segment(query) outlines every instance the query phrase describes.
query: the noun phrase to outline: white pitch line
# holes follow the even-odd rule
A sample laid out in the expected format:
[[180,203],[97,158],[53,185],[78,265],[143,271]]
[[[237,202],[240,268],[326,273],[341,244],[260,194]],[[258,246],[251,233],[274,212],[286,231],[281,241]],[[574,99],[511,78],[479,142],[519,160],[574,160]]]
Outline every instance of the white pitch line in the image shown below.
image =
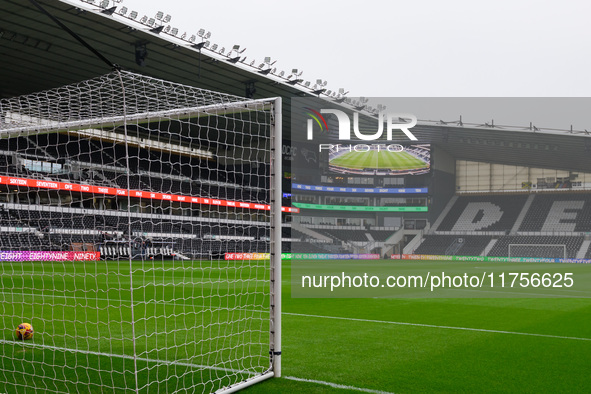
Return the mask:
[[284,376],[285,379],[294,381],[310,383],[318,384],[328,386],[334,388],[341,389],[345,389],[349,390],[362,392],[376,394],[394,394],[394,393],[383,391],[370,389],[351,386],[329,382],[317,380],[300,378],[289,376]]
[[[478,293],[483,293],[506,294],[514,294],[522,296],[517,298],[527,298],[528,295],[534,296],[537,298],[578,298],[590,298],[583,296],[576,296],[564,294],[533,293],[525,292],[516,292],[497,290],[470,289],[452,289],[455,291],[462,291]],[[583,292],[588,294],[590,291],[582,291],[567,289],[552,289],[552,291],[565,291],[570,292],[574,291]],[[480,298],[487,298],[489,297],[477,297]],[[517,297],[506,297],[509,298],[515,298]],[[491,298],[495,297],[490,297]]]
[[397,325],[444,329],[481,332],[489,333],[504,334],[529,336],[559,339],[563,339],[585,341],[591,341],[591,338],[575,337],[533,333],[519,332],[476,328],[448,326],[403,322],[398,322],[377,320],[329,316],[283,312],[281,313],[285,315],[298,316],[317,318],[342,320],[351,321],[366,322]]
[[[72,353],[78,353],[90,355],[124,359],[129,360],[134,360],[134,357],[130,355],[107,353],[53,346],[51,345],[38,344],[30,342],[19,342],[11,340],[0,339],[0,344],[17,345],[25,347]],[[248,374],[253,376],[260,374],[251,371],[239,370],[235,369],[188,363],[187,362],[152,359],[137,356],[136,360],[151,363],[182,366],[199,369],[206,369],[227,372]],[[339,389],[345,389],[375,394],[393,394],[393,393],[382,391],[345,385],[329,382],[310,379],[306,379],[288,376],[283,378],[290,380],[323,385]]]
[[[130,360],[134,360],[134,357],[130,355],[107,353],[77,349],[53,346],[51,345],[38,344],[30,342],[18,342],[14,340],[10,340],[0,339],[0,344],[17,345],[33,348],[44,349],[63,352],[76,353],[80,353],[90,355],[100,356]],[[185,362],[154,359],[145,358],[141,357],[137,357],[136,360],[145,362],[172,365],[184,366],[193,368],[214,370],[237,373],[242,373],[252,375],[258,375],[255,372],[219,367],[195,364]]]

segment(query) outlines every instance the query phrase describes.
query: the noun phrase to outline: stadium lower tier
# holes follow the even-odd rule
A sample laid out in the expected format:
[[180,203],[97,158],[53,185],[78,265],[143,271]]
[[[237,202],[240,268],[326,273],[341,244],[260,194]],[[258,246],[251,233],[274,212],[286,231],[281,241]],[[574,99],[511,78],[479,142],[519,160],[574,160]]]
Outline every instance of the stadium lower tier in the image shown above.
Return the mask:
[[477,235],[427,235],[421,243],[411,254],[473,256],[518,257],[572,258],[591,258],[590,241],[585,242],[585,237],[580,235],[561,236],[529,235],[502,236],[498,237]]
[[[124,214],[110,211],[88,210],[81,214],[77,209],[47,210],[6,208],[2,206],[0,210],[0,250],[64,251],[77,250],[88,250],[101,251],[104,258],[115,258],[122,255],[142,255],[177,254],[189,258],[211,257],[220,258],[226,253],[238,252],[255,253],[269,253],[270,228],[263,223],[163,215],[137,214],[130,218]],[[591,254],[591,241],[586,241],[583,235],[558,236],[540,235],[511,235],[503,236],[481,235],[426,235],[418,247],[407,253],[444,255],[590,258]],[[350,244],[376,246],[372,243],[382,243],[395,233],[388,231],[341,229],[305,229],[306,233],[286,226],[282,228],[283,252],[330,253],[351,253]],[[381,252],[371,249],[363,252]]]

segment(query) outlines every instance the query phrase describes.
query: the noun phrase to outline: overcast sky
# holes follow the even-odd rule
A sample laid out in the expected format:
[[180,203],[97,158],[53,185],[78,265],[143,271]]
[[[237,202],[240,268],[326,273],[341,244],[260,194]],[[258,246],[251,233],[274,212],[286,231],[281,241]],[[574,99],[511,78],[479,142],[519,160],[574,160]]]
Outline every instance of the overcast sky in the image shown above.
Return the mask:
[[500,0],[483,2],[474,0],[334,1],[305,0],[293,1],[226,0],[222,1],[170,0],[124,0],[122,5],[153,18],[159,9],[172,16],[170,24],[182,33],[195,34],[201,27],[212,32],[211,42],[228,48],[237,43],[247,49],[244,55],[261,63],[266,55],[277,61],[274,67],[288,72],[293,68],[304,70],[303,78],[313,82],[317,79],[328,80],[328,89],[346,88],[350,96],[383,97],[487,97],[526,96],[591,97],[591,66],[589,20],[591,13],[591,1]]

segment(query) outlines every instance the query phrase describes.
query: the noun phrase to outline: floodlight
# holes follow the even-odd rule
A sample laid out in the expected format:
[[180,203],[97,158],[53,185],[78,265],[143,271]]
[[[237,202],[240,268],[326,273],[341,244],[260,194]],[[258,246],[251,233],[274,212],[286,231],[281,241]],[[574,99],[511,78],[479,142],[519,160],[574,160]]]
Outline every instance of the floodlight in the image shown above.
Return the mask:
[[254,66],[255,60],[253,60],[250,62],[250,66]]
[[117,6],[113,6],[113,7],[103,9],[101,12],[102,13],[110,16],[114,14],[117,9]]
[[103,8],[107,8],[109,6],[110,2],[110,0],[102,0],[100,3],[100,7]]
[[246,49],[247,48],[242,48],[244,49],[240,50],[240,45],[237,45],[237,44],[233,46],[232,51],[236,51],[239,54],[243,54]]
[[119,11],[119,13],[120,15],[125,16],[128,10],[129,9],[125,6],[123,6]]
[[261,63],[258,67],[260,69],[262,69],[265,65],[265,63]]
[[206,48],[208,48],[210,45],[210,41],[208,40],[209,41],[205,41],[204,46]]
[[222,47],[219,52],[219,53],[223,55],[225,51],[225,47]]
[[155,19],[154,18],[150,18],[147,23],[149,26],[153,26],[155,22]]
[[292,69],[292,75],[290,75],[290,77],[293,76],[298,77],[302,75],[303,73],[303,71],[299,71],[298,73],[298,69]]
[[140,23],[145,24],[147,22],[148,18],[148,17],[144,15],[140,20]]
[[196,39],[196,36],[195,35],[191,35],[190,39],[189,37],[189,42],[193,43]]
[[168,14],[164,17],[163,22],[166,23],[170,22],[171,18],[171,15]]
[[185,40],[187,35],[187,33],[185,32],[181,35],[181,39]]
[[163,31],[166,33],[169,33],[171,29],[171,26],[169,25],[167,25],[164,29]]
[[283,77],[285,75],[285,71],[281,71],[279,74],[280,77]]
[[269,64],[271,62],[271,58],[269,57],[265,57],[264,60],[265,63]]
[[[287,77],[289,80],[286,82],[291,85],[295,85],[302,82],[303,80],[298,78],[303,72],[304,71],[300,71],[298,74],[298,69],[292,69],[292,74]],[[294,77],[294,79],[290,79],[293,77]]]
[[332,92],[331,90],[327,90],[326,93],[327,96],[330,96]]
[[311,83],[310,81],[306,81],[304,85],[305,87],[309,87]]
[[164,29],[164,25],[159,25],[161,26],[157,26],[150,29],[150,32],[157,34],[160,34]]
[[170,33],[171,35],[176,36],[178,33],[178,28],[172,28]]
[[203,38],[207,39],[211,37],[211,32],[207,32]]
[[218,47],[218,44],[213,44],[213,46],[211,48],[212,51],[216,51]]
[[347,98],[343,96],[346,94],[343,88],[339,88],[339,92],[335,99],[336,102],[338,103],[342,103],[350,99]]
[[161,21],[163,19],[164,13],[162,11],[158,11],[156,15],[156,19]]
[[203,37],[204,33],[205,35],[205,31],[202,27],[198,32],[197,34],[199,37]]
[[132,11],[129,16],[129,18],[135,20],[137,18],[138,14],[138,12],[136,11]]

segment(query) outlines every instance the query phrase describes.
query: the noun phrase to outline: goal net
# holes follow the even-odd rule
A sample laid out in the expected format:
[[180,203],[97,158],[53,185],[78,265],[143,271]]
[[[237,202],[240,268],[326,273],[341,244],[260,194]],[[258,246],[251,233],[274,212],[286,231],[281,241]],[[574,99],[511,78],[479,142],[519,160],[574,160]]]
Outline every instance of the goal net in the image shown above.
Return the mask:
[[544,244],[509,244],[508,253],[508,257],[522,257],[545,258],[554,258],[567,259],[567,254],[566,245],[562,244],[556,244],[552,245]]
[[[97,78],[43,92],[0,101],[0,323],[6,334],[0,341],[0,392],[195,392],[232,391],[280,373],[280,343],[281,159],[273,154],[281,152],[281,99],[250,100],[125,72],[117,71]],[[31,340],[16,340],[14,332],[21,323],[30,323],[35,331]]]

